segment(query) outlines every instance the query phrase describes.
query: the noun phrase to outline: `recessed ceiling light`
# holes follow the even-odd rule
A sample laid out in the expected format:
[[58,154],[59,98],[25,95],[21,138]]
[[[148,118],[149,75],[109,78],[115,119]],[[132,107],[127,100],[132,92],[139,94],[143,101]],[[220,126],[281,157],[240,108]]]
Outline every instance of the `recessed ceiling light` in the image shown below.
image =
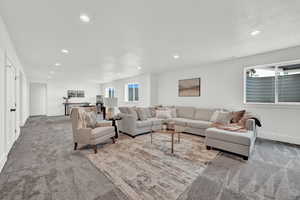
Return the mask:
[[257,30],[255,30],[251,32],[251,35],[254,36],[260,34],[261,31]]
[[46,78],[51,79],[52,79],[52,77],[50,75]]
[[80,16],[80,20],[83,22],[87,23],[90,22],[90,17],[89,16],[85,14],[81,14]]
[[173,57],[175,59],[179,59],[181,57],[177,54],[174,54]]
[[143,68],[140,66],[138,66],[137,69],[140,70]]
[[65,54],[68,54],[70,52],[66,49],[62,49],[61,52]]
[[48,72],[51,74],[52,74],[56,73],[53,71]]
[[61,66],[61,63],[55,63],[55,66]]
[[118,76],[122,75],[120,74],[122,73],[117,73]]

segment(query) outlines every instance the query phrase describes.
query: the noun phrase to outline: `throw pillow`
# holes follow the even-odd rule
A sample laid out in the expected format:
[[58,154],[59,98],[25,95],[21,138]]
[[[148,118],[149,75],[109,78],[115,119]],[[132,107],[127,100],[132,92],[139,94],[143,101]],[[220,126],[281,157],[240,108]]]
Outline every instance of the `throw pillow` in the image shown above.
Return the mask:
[[150,108],[144,108],[147,118],[152,118],[152,110],[151,112]]
[[148,116],[147,118],[146,109],[144,108],[136,108],[136,112],[138,116],[138,119],[142,121],[147,120]]
[[252,118],[253,116],[250,112],[246,112],[242,118],[238,121],[238,124],[241,126],[246,127],[246,123],[248,119]]
[[149,109],[151,113],[151,117],[155,117],[156,115],[156,108],[154,107],[150,107]]
[[237,123],[241,120],[244,115],[246,111],[247,110],[242,110],[240,111],[232,112],[232,116],[231,123]]
[[171,115],[171,111],[169,110],[156,110],[156,117],[160,119],[168,119],[172,117]]
[[128,114],[133,115],[136,121],[137,119],[138,121],[138,116],[136,110],[136,108],[134,107],[128,107]]
[[212,122],[216,122],[220,111],[218,110],[216,110],[211,117],[210,121]]
[[228,124],[229,124],[232,117],[232,113],[230,112],[219,111],[218,116],[215,122],[218,123],[227,125]]
[[85,118],[86,126],[89,128],[95,128],[97,123],[96,117],[97,119],[97,117],[95,112],[85,112]]
[[171,108],[169,109],[171,113],[171,116],[172,118],[176,118],[177,116],[176,108]]

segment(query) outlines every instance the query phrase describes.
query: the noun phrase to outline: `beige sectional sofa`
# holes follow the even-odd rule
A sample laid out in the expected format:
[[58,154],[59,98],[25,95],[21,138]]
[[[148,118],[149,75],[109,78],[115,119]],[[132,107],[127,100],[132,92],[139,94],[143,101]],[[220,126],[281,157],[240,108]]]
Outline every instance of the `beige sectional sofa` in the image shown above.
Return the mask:
[[146,117],[142,120],[138,120],[139,116],[138,115],[133,115],[133,108],[123,107],[120,108],[120,114],[121,120],[118,122],[119,130],[124,133],[133,137],[153,131],[161,130],[163,125],[167,125],[170,129],[175,125],[184,127],[184,132],[206,137],[206,144],[208,149],[212,147],[222,149],[231,152],[239,154],[244,156],[244,159],[248,159],[249,155],[250,155],[254,145],[257,134],[257,130],[253,119],[248,119],[246,123],[246,129],[249,130],[245,133],[234,132],[212,128],[212,117],[216,110],[221,110],[219,109],[198,108],[192,107],[176,106],[176,116],[166,119],[162,119],[156,118],[155,113],[150,110],[154,108],[144,108]]
[[123,107],[119,110],[122,112],[118,115],[123,119],[118,122],[120,131],[134,137],[138,135],[147,133],[151,131],[161,130],[163,124],[170,125],[167,127],[172,127],[173,124],[185,127],[185,132],[190,133],[197,135],[205,136],[205,130],[211,126],[212,122],[210,121],[211,117],[216,110],[217,109],[210,109],[189,107],[177,106],[176,109],[176,117],[167,119],[161,119],[157,118],[153,115],[145,120],[137,120],[139,119],[126,111],[126,107]]

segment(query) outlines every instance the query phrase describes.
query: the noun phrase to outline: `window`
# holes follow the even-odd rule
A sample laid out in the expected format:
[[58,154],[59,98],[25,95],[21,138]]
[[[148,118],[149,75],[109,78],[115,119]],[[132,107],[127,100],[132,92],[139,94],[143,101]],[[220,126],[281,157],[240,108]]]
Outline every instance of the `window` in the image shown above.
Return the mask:
[[290,62],[280,63],[274,64],[247,68],[245,71],[245,103],[263,103],[280,104],[293,103],[297,104],[300,103],[300,61],[294,61]]
[[115,96],[115,88],[106,88],[106,95],[105,96],[109,98],[114,98]]
[[130,83],[125,85],[125,101],[139,101],[139,91],[140,85],[137,83]]

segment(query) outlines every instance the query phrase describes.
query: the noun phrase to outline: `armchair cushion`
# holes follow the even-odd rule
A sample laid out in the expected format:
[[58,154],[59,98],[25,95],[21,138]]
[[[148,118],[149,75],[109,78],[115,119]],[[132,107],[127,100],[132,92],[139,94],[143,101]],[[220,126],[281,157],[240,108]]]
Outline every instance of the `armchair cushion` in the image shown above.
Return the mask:
[[95,139],[100,138],[102,137],[111,135],[114,136],[115,132],[115,130],[113,126],[110,126],[106,127],[98,127],[94,129],[92,129],[91,134],[91,139]]
[[102,122],[97,122],[95,127],[103,127],[112,126],[112,122],[110,121],[100,121]]

